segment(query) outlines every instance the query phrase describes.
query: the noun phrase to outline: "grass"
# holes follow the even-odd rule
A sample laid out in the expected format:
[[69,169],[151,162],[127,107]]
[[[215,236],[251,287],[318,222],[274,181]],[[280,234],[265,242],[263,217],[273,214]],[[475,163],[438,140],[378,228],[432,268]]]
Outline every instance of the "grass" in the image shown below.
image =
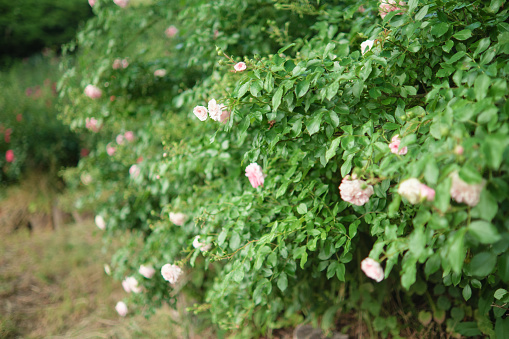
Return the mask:
[[171,325],[178,316],[176,312],[164,307],[148,320],[142,316],[130,313],[126,318],[120,318],[114,309],[116,302],[126,296],[120,284],[104,273],[103,264],[109,256],[102,251],[102,239],[91,221],[81,224],[74,224],[55,231],[31,234],[26,229],[5,235],[0,240],[0,338],[172,338],[195,337],[190,333],[182,333],[182,329]]

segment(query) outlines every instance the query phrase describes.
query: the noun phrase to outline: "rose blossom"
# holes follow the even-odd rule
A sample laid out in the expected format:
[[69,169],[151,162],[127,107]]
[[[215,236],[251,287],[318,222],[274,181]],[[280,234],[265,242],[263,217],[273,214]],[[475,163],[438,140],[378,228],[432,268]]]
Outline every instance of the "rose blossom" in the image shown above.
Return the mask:
[[122,61],[121,59],[115,59],[112,65],[112,68],[115,69],[119,69],[121,67]]
[[381,282],[384,278],[384,273],[383,269],[378,262],[368,257],[364,259],[361,263],[361,269],[366,275],[368,277],[378,282]]
[[98,132],[99,131],[101,126],[100,125],[98,121],[98,120],[93,117],[91,118],[86,118],[85,123],[86,121],[86,123],[85,127],[90,130],[94,132]]
[[124,135],[120,134],[118,136],[117,134],[116,140],[117,144],[122,145],[124,144],[125,139]]
[[457,145],[454,150],[454,153],[457,155],[462,155],[464,153],[464,149],[461,145]]
[[245,63],[244,62],[240,62],[238,63],[234,66],[235,72],[241,72],[245,70],[246,70],[247,67]]
[[97,0],[88,0],[90,6],[93,7],[95,5],[96,1]]
[[148,279],[151,279],[155,273],[155,269],[151,266],[140,265],[139,271],[138,272],[143,276]]
[[464,203],[472,207],[476,206],[479,203],[480,199],[481,192],[486,182],[484,179],[478,184],[468,184],[462,180],[459,176],[458,171],[451,173],[452,183],[450,190],[451,197],[458,203]]
[[112,143],[109,143],[106,148],[107,153],[109,156],[113,156],[115,154],[116,150],[117,149],[110,144]]
[[193,113],[200,119],[198,120],[205,121],[207,118],[207,108],[206,108],[203,106],[197,106],[193,109]]
[[154,72],[154,76],[160,77],[164,77],[166,74],[167,73],[165,69],[159,69],[155,71]]
[[170,212],[169,214],[169,218],[171,222],[178,226],[182,226],[184,223],[187,216],[185,214],[181,213],[176,213]]
[[127,59],[122,59],[121,62],[122,68],[124,68],[124,69],[128,67],[129,65],[129,63]]
[[373,186],[368,184],[363,180],[356,179],[356,176],[352,177],[348,175],[342,179],[342,182],[339,187],[341,198],[346,201],[358,206],[361,206],[368,202],[370,197],[374,192]]
[[416,204],[424,200],[432,201],[435,196],[435,190],[421,183],[418,179],[414,178],[410,178],[401,182],[398,189],[398,194],[405,198],[412,204]]
[[140,168],[135,164],[131,166],[129,170],[129,173],[132,178],[135,178],[139,176],[140,174]]
[[134,133],[131,131],[126,131],[124,134],[125,139],[129,142],[135,141],[134,140]]
[[129,4],[129,0],[113,0],[114,3],[122,8],[128,7],[126,6]]
[[122,301],[120,301],[116,304],[115,309],[120,316],[124,317],[127,315],[128,311],[127,305]]
[[172,38],[176,35],[177,35],[179,30],[174,26],[172,25],[165,30],[165,33],[168,38]]
[[264,182],[264,178],[267,176],[263,173],[261,165],[260,167],[257,163],[251,163],[251,164],[247,166],[245,170],[245,174],[248,178],[253,188],[257,188],[259,185],[263,186]]
[[421,198],[424,198],[429,201],[433,201],[435,196],[435,190],[429,187],[424,184],[421,184]]
[[135,293],[139,293],[143,290],[141,289],[143,288],[139,287],[138,282],[134,277],[127,277],[122,281],[122,285],[124,289],[127,293],[131,293],[131,292]]
[[406,146],[400,149],[400,146],[401,140],[399,137],[399,135],[396,135],[392,137],[391,142],[389,145],[390,151],[395,154],[403,155],[407,154],[408,149]]
[[97,87],[93,85],[87,85],[84,92],[86,96],[91,97],[89,98],[95,99],[100,98],[102,95],[102,91]]
[[230,111],[226,110],[223,110],[219,120],[221,122],[224,124],[226,124],[230,116]]
[[367,40],[363,42],[362,42],[360,46],[361,48],[361,53],[364,54],[372,48],[374,44],[375,40]]
[[213,99],[209,101],[208,106],[208,112],[211,118],[212,119],[216,121],[221,121],[221,117],[223,113],[223,112],[226,108],[225,106],[221,104],[217,104],[216,100],[214,99]]
[[161,274],[165,280],[167,280],[171,284],[175,284],[178,280],[182,273],[183,273],[181,268],[179,266],[170,264],[165,264],[161,269]]
[[[382,0],[379,6],[379,12],[382,19],[384,19],[386,15],[390,12],[400,10],[403,8],[398,7],[396,1],[392,0]],[[398,6],[406,6],[406,2],[400,1]],[[400,15],[403,13],[399,13],[396,15]]]
[[211,246],[211,244],[208,244],[202,243],[199,241],[200,237],[198,234],[193,241],[193,247],[197,249],[200,249],[200,251],[205,252],[210,250]]
[[7,162],[11,163],[13,162],[15,158],[13,150],[7,150],[5,156]]
[[363,13],[367,10],[362,6],[363,5],[359,6],[358,11],[359,13]]
[[106,223],[104,219],[101,215],[96,215],[95,217],[95,221],[96,225],[99,229],[104,230],[106,227]]

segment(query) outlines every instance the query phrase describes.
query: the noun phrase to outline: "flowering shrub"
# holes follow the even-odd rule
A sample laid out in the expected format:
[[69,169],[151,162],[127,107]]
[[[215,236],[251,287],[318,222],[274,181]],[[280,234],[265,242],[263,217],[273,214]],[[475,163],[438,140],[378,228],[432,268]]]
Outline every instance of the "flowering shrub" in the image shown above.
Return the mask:
[[[93,8],[96,16],[78,36],[79,54],[77,65],[69,65],[60,83],[65,101],[64,119],[75,129],[86,128],[86,119],[94,117],[103,124],[90,155],[79,163],[79,174],[67,178],[82,181],[85,174],[94,193],[88,199],[97,203],[97,212],[105,221],[105,237],[115,237],[118,232],[130,232],[134,240],[112,257],[113,276],[120,281],[133,276],[144,291],[126,296],[126,303],[157,306],[164,302],[174,305],[179,293],[189,293],[196,301],[195,311],[240,337],[255,336],[309,319],[326,330],[334,327],[338,312],[357,312],[372,336],[404,336],[422,333],[494,336],[504,332],[509,323],[504,317],[507,295],[501,290],[509,280],[507,155],[509,142],[507,87],[509,40],[508,12],[499,1],[385,1],[303,2],[253,0],[245,1],[185,1],[185,6],[171,0],[120,7],[110,1],[97,1]],[[106,150],[127,129],[137,137],[131,144],[117,140],[114,153]],[[83,92],[88,84],[95,84],[104,95],[91,101]],[[162,273],[145,280],[139,265],[148,265]],[[129,57],[129,68],[111,68],[115,59]],[[400,319],[396,308],[404,308],[405,319]]]

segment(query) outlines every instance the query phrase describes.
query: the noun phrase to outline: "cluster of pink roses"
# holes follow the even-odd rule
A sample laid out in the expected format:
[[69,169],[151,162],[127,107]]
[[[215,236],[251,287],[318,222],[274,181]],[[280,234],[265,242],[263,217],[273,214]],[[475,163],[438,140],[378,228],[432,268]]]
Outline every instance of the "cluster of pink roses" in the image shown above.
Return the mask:
[[230,112],[227,110],[226,106],[222,104],[218,104],[214,98],[208,102],[208,109],[203,106],[197,106],[193,109],[193,113],[202,121],[206,120],[209,114],[211,119],[224,123],[226,123],[230,116]]
[[129,65],[129,63],[127,59],[122,59],[116,58],[118,59],[115,59],[112,65],[112,68],[115,69],[123,68],[124,69],[128,67]]
[[93,118],[86,118],[85,123],[85,127],[90,130],[97,133],[101,128],[102,127],[98,120],[96,118],[92,117]]

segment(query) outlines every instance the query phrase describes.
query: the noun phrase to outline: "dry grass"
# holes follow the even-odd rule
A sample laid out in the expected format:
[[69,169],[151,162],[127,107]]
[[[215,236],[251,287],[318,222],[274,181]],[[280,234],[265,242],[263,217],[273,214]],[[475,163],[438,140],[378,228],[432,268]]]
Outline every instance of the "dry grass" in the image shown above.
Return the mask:
[[103,265],[108,255],[101,253],[102,241],[92,222],[80,224],[68,226],[59,230],[32,234],[25,230],[5,235],[0,240],[0,338],[179,338],[188,337],[178,328],[172,328],[172,320],[176,314],[165,307],[148,320],[140,315],[129,314],[126,318],[120,318],[114,310],[115,303],[126,296],[120,285],[104,273]]

